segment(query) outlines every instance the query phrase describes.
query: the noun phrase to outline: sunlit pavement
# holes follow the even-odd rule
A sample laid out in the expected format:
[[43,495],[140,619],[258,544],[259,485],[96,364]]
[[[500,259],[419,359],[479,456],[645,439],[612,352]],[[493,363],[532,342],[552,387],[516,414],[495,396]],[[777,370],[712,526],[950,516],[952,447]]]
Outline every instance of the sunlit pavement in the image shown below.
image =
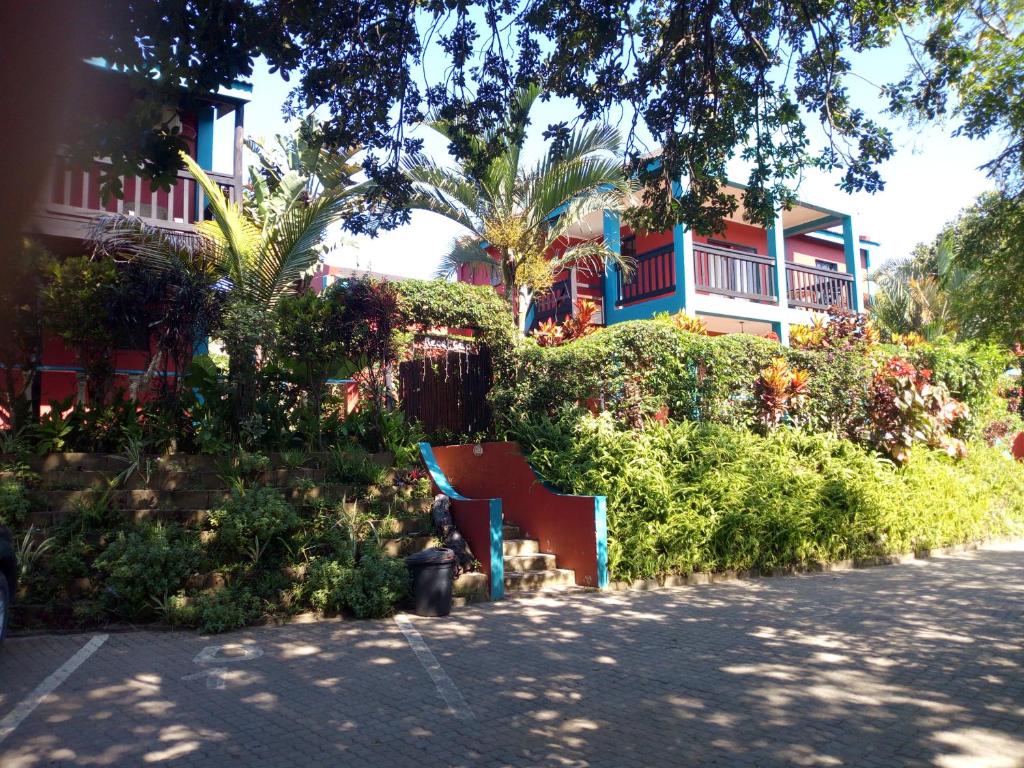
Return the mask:
[[639,593],[591,594],[509,601],[462,609],[446,619],[410,618],[421,647],[394,621],[331,621],[202,637],[192,633],[113,633],[26,716],[33,691],[99,634],[12,638],[0,658],[0,751],[0,767],[55,765],[466,766],[733,766],[798,765],[1024,767],[1024,550],[1019,544],[894,567]]

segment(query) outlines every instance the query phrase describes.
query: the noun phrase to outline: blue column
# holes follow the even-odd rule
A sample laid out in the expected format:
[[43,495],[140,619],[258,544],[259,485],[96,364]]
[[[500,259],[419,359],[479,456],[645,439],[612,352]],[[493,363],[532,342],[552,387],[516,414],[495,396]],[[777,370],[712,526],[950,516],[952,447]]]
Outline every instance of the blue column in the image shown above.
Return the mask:
[[[618,299],[618,288],[617,271],[610,263],[606,263],[603,280],[603,319],[606,326],[612,324],[615,311],[615,306]],[[603,216],[603,236],[606,247],[615,254],[621,254],[620,215],[616,211],[605,210]]]
[[[195,159],[200,168],[206,171],[212,171],[213,167],[214,126],[215,122],[215,108],[211,106],[199,109],[197,130]],[[197,184],[195,190],[197,210],[201,212],[205,205],[205,196]]]
[[692,232],[680,223],[673,227],[673,238],[676,281],[676,295],[681,301],[680,308],[692,314],[696,295],[694,267]]
[[772,323],[773,330],[779,338],[780,343],[786,346],[789,346],[789,337],[790,323],[785,321],[781,321]]
[[[788,288],[786,270],[786,255],[784,229],[781,212],[777,212],[774,224],[766,230],[768,251],[768,256],[774,259],[774,270],[776,289],[778,296],[778,305],[783,308],[788,308]],[[783,334],[776,330],[782,340]],[[788,326],[785,334],[788,338]]]
[[844,216],[842,225],[847,272],[854,277],[853,290],[853,309],[857,312],[863,312],[865,307],[863,293],[865,278],[865,271],[861,263],[860,250],[860,240],[852,216]]

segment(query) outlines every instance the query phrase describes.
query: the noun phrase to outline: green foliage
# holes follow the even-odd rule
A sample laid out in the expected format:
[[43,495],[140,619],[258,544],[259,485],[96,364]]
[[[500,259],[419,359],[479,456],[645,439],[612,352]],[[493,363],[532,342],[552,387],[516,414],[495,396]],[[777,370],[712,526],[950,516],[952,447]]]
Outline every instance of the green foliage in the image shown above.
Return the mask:
[[186,579],[197,570],[200,558],[197,536],[174,525],[141,523],[130,529],[120,531],[95,561],[95,567],[105,575],[105,599],[112,613],[131,620],[145,620],[153,617],[162,603],[185,586]]
[[[807,167],[841,168],[844,189],[881,189],[879,167],[893,152],[892,136],[850,86],[857,69],[852,59],[898,42],[911,48],[915,62],[910,76],[886,89],[895,112],[932,119],[948,114],[951,98],[968,136],[1005,135],[1011,140],[1002,162],[1019,166],[1019,34],[1014,3],[900,2],[751,7],[680,5],[648,0],[632,4],[628,13],[573,3],[516,4],[462,3],[457,21],[449,24],[450,4],[419,4],[412,24],[410,6],[397,0],[366,0],[353,15],[315,3],[294,4],[282,15],[277,5],[249,0],[212,0],[204,5],[181,5],[172,25],[161,14],[128,14],[123,29],[81,41],[87,51],[128,72],[161,72],[161,78],[139,79],[135,109],[92,125],[79,156],[112,158],[104,190],[143,167],[166,187],[172,183],[184,139],[160,120],[161,108],[176,103],[182,88],[194,98],[247,75],[261,56],[296,83],[286,105],[292,115],[318,106],[333,117],[324,129],[328,147],[379,147],[366,162],[368,173],[391,198],[402,199],[396,161],[420,146],[407,130],[427,113],[441,114],[454,126],[450,147],[459,160],[485,167],[514,125],[507,126],[512,87],[539,81],[561,100],[559,122],[548,128],[557,147],[569,144],[572,126],[621,109],[635,117],[644,144],[665,147],[662,168],[640,158],[650,230],[681,222],[704,233],[716,230],[738,207],[738,201],[722,190],[730,160],[738,154],[752,165],[742,206],[751,218],[767,225],[779,209],[795,198],[794,182]],[[420,64],[436,30],[445,30],[444,46],[429,46],[436,61],[425,80]],[[665,179],[678,179],[689,169],[690,188],[681,196]],[[368,213],[348,225],[363,231],[377,220]],[[481,126],[491,127],[490,141],[473,141]],[[810,140],[818,127],[829,136],[821,145]],[[501,46],[480,43],[501,34]],[[402,219],[392,210],[388,224]]]
[[26,522],[31,508],[31,504],[25,486],[20,480],[13,478],[0,478],[0,526],[6,526],[12,528],[19,528]]
[[998,392],[1000,379],[1011,363],[1011,353],[993,344],[977,343],[953,344],[949,343],[921,344],[903,352],[903,356],[920,369],[927,369],[932,371],[932,381],[945,387],[954,398],[968,406],[970,414],[960,426],[960,430],[954,434],[959,437],[976,437],[991,418],[1001,415],[1005,405]]
[[346,606],[346,593],[353,576],[353,564],[350,558],[346,558],[342,553],[331,557],[321,557],[312,561],[307,568],[304,581],[298,591],[297,598],[320,613],[340,613]]
[[[553,417],[566,408],[579,407],[622,414],[623,401],[638,387],[641,414],[652,416],[664,405],[674,420],[697,420],[751,427],[757,424],[758,411],[755,384],[760,373],[780,357],[793,369],[809,373],[799,415],[800,424],[814,432],[829,432],[855,439],[865,438],[874,370],[890,349],[872,350],[863,345],[825,349],[793,349],[759,337],[740,334],[712,337],[681,331],[669,321],[657,320],[618,323],[560,347],[542,348],[528,341],[519,348],[512,377],[497,378],[491,396],[500,433],[542,413]],[[981,416],[995,409],[996,386],[1007,359],[996,348],[948,343],[940,345],[922,345],[907,353],[918,366],[932,368],[934,379],[979,417],[959,424],[957,436],[971,435],[984,426]]]
[[257,487],[241,491],[233,491],[230,499],[223,506],[210,511],[208,523],[216,533],[216,548],[227,562],[239,562],[254,566],[269,555],[279,555],[283,547],[284,540],[299,524],[299,517],[295,510],[276,489]]
[[42,314],[37,307],[44,264],[51,258],[41,246],[26,238],[18,247],[5,254],[4,279],[0,285],[0,305],[3,309],[3,332],[0,336],[0,407],[8,415],[6,421],[15,434],[27,426],[31,419],[31,400],[26,396],[31,390],[39,361],[37,353],[43,324]]
[[[1021,278],[1024,270],[1024,190],[1015,194],[993,193],[983,195],[938,236],[950,240],[951,259],[944,278],[947,284],[955,280],[955,290],[950,289],[952,309],[965,338],[987,340],[1009,347],[1022,340],[1021,335],[1024,328],[1024,294],[1021,290]],[[1020,126],[1024,132],[1024,116]]]
[[517,331],[506,304],[491,286],[477,286],[460,282],[415,280],[409,279],[397,283],[403,314],[403,320],[406,326],[465,328],[473,329],[481,342],[489,349],[494,359],[496,380],[500,371],[504,371],[517,344]]
[[246,626],[258,621],[264,614],[263,602],[250,588],[231,585],[224,588],[198,595],[195,599],[194,606],[180,617],[178,621],[195,622],[200,632],[213,634],[226,632]]
[[998,450],[972,443],[967,458],[957,462],[935,451],[918,447],[901,469],[848,441],[825,435],[813,435],[783,427],[763,437],[729,425],[684,423],[649,424],[644,431],[621,432],[607,415],[577,417],[556,422],[543,418],[522,426],[517,434],[542,478],[566,492],[608,496],[609,562],[612,578],[628,580],[703,570],[774,568],[901,552],[1024,532],[1024,469]]
[[599,231],[582,236],[580,227],[589,215],[606,211],[619,211],[628,205],[633,186],[616,156],[622,149],[618,130],[608,125],[582,126],[549,145],[547,156],[532,167],[522,168],[520,162],[531,111],[543,89],[533,84],[517,89],[499,132],[492,124],[467,136],[467,125],[439,118],[428,124],[451,143],[461,138],[477,146],[490,145],[490,157],[475,156],[457,168],[445,168],[425,157],[414,157],[403,169],[413,188],[411,206],[443,215],[463,227],[464,236],[456,238],[439,266],[439,277],[454,275],[464,267],[484,269],[489,276],[498,277],[510,309],[518,321],[520,334],[525,336],[528,311],[534,294],[549,290],[559,272],[577,266],[596,269],[604,264],[630,270],[634,264],[604,243]]
[[349,579],[342,579],[340,586],[340,591],[343,602],[357,618],[379,618],[390,616],[394,611],[396,604],[407,596],[409,588],[408,572],[402,560],[389,558],[373,548],[367,548],[363,552],[357,566]]
[[113,262],[105,259],[95,260],[82,256],[49,262],[47,278],[42,290],[43,310],[46,326],[75,351],[87,377],[87,387],[90,403],[104,404],[112,381],[114,371],[112,355],[115,343],[115,332],[109,321],[107,307],[113,296],[118,279],[117,269]]

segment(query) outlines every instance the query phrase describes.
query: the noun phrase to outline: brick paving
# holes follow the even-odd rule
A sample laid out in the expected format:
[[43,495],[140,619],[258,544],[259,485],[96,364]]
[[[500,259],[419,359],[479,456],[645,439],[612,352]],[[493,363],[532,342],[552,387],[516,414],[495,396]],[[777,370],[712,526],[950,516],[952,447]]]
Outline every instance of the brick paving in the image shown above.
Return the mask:
[[[590,594],[512,600],[462,609],[446,619],[413,619],[414,625],[472,710],[473,720],[455,718],[395,622],[332,621],[253,630],[207,638],[188,633],[116,633],[0,745],[2,767],[115,765],[244,766],[689,766],[917,766],[1010,768],[1024,764],[1024,546],[1016,545],[893,567],[637,593]],[[0,718],[83,645],[91,635],[12,638],[0,656]],[[192,660],[206,647],[227,644],[249,659],[197,664]]]

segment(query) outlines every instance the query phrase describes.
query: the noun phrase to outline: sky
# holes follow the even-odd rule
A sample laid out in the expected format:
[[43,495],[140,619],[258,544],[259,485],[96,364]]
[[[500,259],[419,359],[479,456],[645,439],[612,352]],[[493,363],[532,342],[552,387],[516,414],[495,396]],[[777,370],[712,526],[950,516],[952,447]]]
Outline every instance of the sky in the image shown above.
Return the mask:
[[[876,84],[898,79],[907,67],[907,54],[898,47],[860,55],[852,60],[854,76],[848,84],[856,104],[891,128],[897,150],[894,157],[880,167],[886,186],[882,192],[846,194],[837,187],[838,176],[809,170],[797,192],[802,200],[856,216],[860,233],[882,244],[874,265],[907,254],[917,242],[932,240],[942,226],[980,194],[993,186],[978,167],[998,153],[999,143],[994,139],[979,141],[951,137],[952,125],[911,126],[883,115]],[[328,257],[329,263],[411,277],[431,277],[452,239],[465,232],[456,224],[430,212],[413,212],[410,224],[372,238],[344,236]],[[268,138],[289,130],[280,110],[290,87],[260,59],[254,72],[252,101],[246,108],[245,123],[247,135]],[[523,162],[532,163],[541,156],[544,146],[540,133],[548,123],[564,119],[564,105],[549,101],[536,106]],[[439,159],[447,157],[446,142],[425,127],[416,133],[425,139],[425,150]],[[737,162],[730,175],[739,182],[747,178],[742,166]]]

